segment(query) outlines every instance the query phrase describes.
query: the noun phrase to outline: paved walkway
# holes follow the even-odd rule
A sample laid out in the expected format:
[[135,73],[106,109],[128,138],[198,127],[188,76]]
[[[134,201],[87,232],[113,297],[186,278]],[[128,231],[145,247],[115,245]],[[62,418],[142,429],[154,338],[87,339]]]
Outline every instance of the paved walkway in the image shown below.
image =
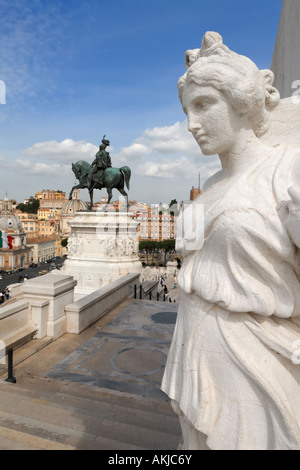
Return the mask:
[[5,374],[0,377],[0,449],[44,448],[59,449],[176,449],[180,439],[180,429],[177,417],[171,408],[169,401],[160,389],[160,385],[176,318],[177,303],[127,299],[80,335],[67,334],[43,347],[38,339],[14,352],[14,363],[28,357],[13,368],[13,374],[16,379],[16,384],[5,382]]

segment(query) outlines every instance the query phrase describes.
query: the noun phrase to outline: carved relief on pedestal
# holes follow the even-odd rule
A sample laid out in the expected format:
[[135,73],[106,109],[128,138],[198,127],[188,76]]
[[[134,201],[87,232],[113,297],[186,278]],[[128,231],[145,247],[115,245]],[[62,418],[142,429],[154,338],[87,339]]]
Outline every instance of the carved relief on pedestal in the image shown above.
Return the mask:
[[130,237],[129,236],[126,240],[126,254],[127,256],[131,256],[133,254],[134,246],[134,242],[132,238]]
[[126,239],[124,238],[118,238],[116,243],[117,245],[117,256],[120,257],[124,256],[126,252]]
[[115,239],[109,238],[108,237],[105,241],[105,250],[106,254],[108,257],[112,257],[115,256]]
[[75,234],[76,233],[71,233],[68,239],[68,255],[72,257],[77,255],[77,238]]

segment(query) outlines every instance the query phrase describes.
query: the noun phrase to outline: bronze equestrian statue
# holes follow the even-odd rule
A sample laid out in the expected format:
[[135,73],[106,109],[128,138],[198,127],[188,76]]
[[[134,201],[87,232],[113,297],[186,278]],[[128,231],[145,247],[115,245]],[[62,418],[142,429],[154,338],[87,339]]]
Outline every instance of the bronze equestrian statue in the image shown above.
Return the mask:
[[131,174],[131,170],[127,165],[120,168],[113,168],[111,165],[111,159],[109,154],[106,150],[106,147],[110,145],[109,140],[105,139],[105,134],[95,158],[91,165],[87,161],[81,160],[75,163],[72,163],[72,169],[76,177],[79,181],[79,185],[74,185],[71,190],[69,196],[70,200],[74,189],[88,189],[90,197],[90,207],[93,208],[93,190],[107,188],[108,198],[107,204],[109,204],[112,198],[112,189],[115,188],[125,197],[128,205],[128,196],[124,188],[126,184],[128,190]]

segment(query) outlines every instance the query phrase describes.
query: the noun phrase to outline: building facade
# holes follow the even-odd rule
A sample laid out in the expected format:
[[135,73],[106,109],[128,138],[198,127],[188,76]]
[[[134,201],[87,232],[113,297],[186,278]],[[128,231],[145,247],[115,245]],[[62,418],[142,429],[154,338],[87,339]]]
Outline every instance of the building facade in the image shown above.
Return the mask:
[[42,200],[43,201],[47,200],[50,201],[63,201],[63,203],[65,202],[66,198],[66,193],[62,191],[58,191],[50,190],[49,189],[45,190],[44,189],[40,192],[37,192],[34,197],[40,201],[40,204]]
[[34,214],[24,213],[19,210],[15,210],[14,213],[17,215],[21,222],[23,228],[26,233],[26,237],[28,241],[29,238],[35,238],[39,236],[39,223],[38,219],[37,214]]
[[61,248],[61,241],[60,237],[54,235],[54,236],[43,237],[33,238],[28,241],[28,246],[32,247],[31,261],[35,263],[40,263],[52,259],[57,256],[61,256],[62,251]]
[[200,187],[196,188],[195,189],[193,185],[192,188],[190,191],[190,200],[192,201],[196,199],[199,194],[201,194],[201,190]]
[[12,204],[6,196],[0,205],[0,230],[2,233],[2,238],[4,235],[12,237],[11,247],[4,247],[0,248],[0,270],[8,271],[17,269],[22,267],[26,267],[29,265],[31,257],[31,247],[26,244],[26,233],[23,228],[20,219],[12,212]]
[[134,219],[139,223],[139,241],[146,240],[161,241],[171,239],[175,239],[177,231],[176,229],[177,217],[172,210],[167,210],[159,205],[153,205],[150,207],[143,203],[138,203],[131,207],[130,210],[133,214]]

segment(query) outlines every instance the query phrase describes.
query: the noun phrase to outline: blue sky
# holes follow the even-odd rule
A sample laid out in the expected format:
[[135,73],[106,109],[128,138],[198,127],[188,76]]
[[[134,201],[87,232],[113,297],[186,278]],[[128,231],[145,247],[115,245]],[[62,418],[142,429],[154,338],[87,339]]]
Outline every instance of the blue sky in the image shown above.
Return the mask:
[[[132,171],[129,199],[150,203],[169,203],[174,197],[179,201],[189,199],[190,188],[197,185],[200,171],[201,183],[219,168],[218,157],[204,157],[187,130],[187,124],[177,94],[177,80],[185,72],[184,55],[186,50],[200,47],[203,35],[207,30],[219,32],[223,37],[224,43],[233,50],[249,57],[261,68],[270,68],[283,0],[226,0],[71,0],[0,0],[0,80],[5,83],[6,103],[0,105],[0,146],[1,180],[0,200],[6,195],[21,201],[43,189],[60,189],[68,193],[75,182],[70,163],[82,159],[92,162],[104,133],[111,143],[110,152],[113,165],[117,167],[127,164]],[[95,191],[94,200],[99,200],[106,192]],[[86,190],[81,193],[83,200],[88,200]],[[112,198],[119,198],[116,189]]]

